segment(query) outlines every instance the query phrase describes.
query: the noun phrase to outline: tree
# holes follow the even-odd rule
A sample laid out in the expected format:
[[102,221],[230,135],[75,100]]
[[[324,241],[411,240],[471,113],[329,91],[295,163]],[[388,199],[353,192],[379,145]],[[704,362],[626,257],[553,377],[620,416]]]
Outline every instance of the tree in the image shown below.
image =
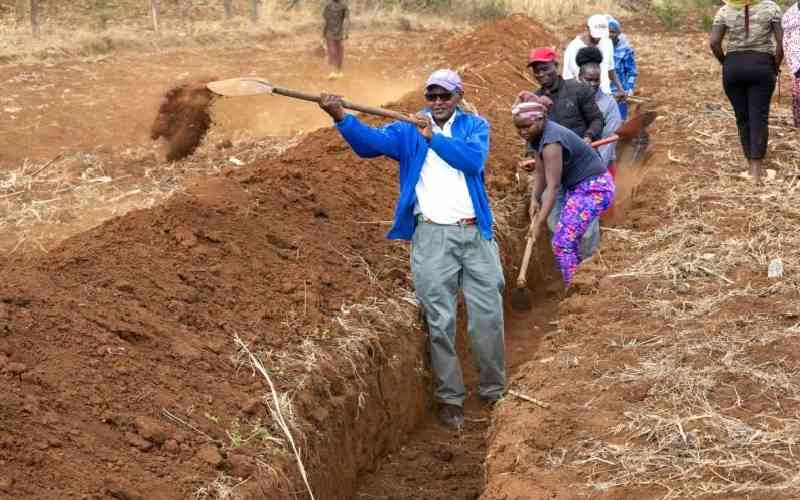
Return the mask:
[[15,5],[15,19],[17,28],[21,27],[25,21],[26,16],[27,12],[28,0],[16,0]]
[[30,0],[30,11],[32,30],[34,36],[38,38],[40,34],[39,17],[39,0]]
[[232,0],[224,0],[224,4],[225,20],[229,20],[231,19],[233,15]]
[[260,0],[251,0],[251,19],[253,23],[257,23],[259,21],[260,13],[259,11],[260,7]]
[[154,31],[158,34],[160,31],[160,0],[150,0],[150,8]]

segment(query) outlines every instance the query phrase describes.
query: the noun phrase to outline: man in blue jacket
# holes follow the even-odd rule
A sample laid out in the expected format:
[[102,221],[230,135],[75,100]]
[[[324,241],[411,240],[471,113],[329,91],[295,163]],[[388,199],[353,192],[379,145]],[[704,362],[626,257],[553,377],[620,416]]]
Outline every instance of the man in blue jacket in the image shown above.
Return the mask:
[[504,281],[497,245],[493,237],[492,216],[484,180],[484,166],[489,152],[489,126],[487,121],[458,107],[463,95],[463,84],[458,74],[450,70],[438,70],[430,75],[425,87],[425,98],[431,105],[417,115],[426,125],[418,127],[404,122],[395,122],[380,128],[370,127],[344,111],[339,96],[323,95],[319,105],[333,118],[340,133],[358,155],[365,158],[387,156],[399,162],[400,193],[389,238],[411,240],[411,269],[416,295],[423,307],[429,330],[436,399],[440,402],[439,419],[445,426],[458,429],[464,424],[463,407],[465,392],[461,368],[455,346],[458,290],[463,290],[468,314],[468,329],[479,374],[479,396],[490,403],[502,398],[506,385],[502,296]]

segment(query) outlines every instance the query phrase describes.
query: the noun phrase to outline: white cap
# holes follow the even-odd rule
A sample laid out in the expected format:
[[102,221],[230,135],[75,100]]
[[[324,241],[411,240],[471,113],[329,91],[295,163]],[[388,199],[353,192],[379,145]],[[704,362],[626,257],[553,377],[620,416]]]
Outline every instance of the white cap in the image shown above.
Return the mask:
[[601,14],[591,16],[588,20],[588,26],[591,37],[600,39],[609,37],[609,29],[608,20],[606,16]]

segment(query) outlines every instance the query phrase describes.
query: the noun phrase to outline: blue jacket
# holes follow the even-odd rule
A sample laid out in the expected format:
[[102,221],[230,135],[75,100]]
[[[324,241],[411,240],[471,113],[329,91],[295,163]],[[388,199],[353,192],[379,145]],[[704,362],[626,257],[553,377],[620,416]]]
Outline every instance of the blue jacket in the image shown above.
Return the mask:
[[[634,50],[631,46],[627,38],[624,34],[620,34],[618,42],[614,49],[614,55],[615,69],[625,92],[629,92],[635,88],[638,73]],[[616,86],[612,81],[612,92],[616,92]]]
[[464,173],[468,190],[476,216],[478,228],[485,239],[491,240],[493,219],[484,183],[484,167],[489,151],[489,125],[486,120],[476,115],[464,112],[459,109],[452,125],[452,139],[436,133],[428,143],[413,124],[402,122],[394,122],[379,128],[371,127],[349,114],[335,126],[357,155],[363,158],[386,156],[399,162],[400,192],[396,207],[394,224],[387,236],[392,239],[411,240],[416,227],[414,208],[417,200],[415,190],[429,148],[433,149],[446,163]]

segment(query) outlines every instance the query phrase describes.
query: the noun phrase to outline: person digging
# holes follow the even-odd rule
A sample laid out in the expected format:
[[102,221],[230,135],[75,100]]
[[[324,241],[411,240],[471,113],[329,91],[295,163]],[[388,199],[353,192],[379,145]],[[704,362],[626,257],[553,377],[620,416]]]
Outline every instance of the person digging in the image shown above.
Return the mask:
[[535,172],[531,187],[529,213],[531,220],[531,230],[534,236],[541,231],[557,200],[559,189],[563,190],[564,196],[558,221],[552,238],[552,249],[561,271],[565,286],[569,288],[576,270],[582,259],[579,247],[582,237],[590,226],[613,201],[615,192],[614,182],[601,157],[574,132],[548,119],[548,114],[553,102],[549,98],[533,96],[528,101],[517,104],[512,108],[512,117],[519,134],[527,142],[535,157]]
[[416,295],[423,308],[429,331],[435,398],[440,404],[438,415],[441,424],[459,430],[464,424],[463,406],[465,391],[462,373],[455,345],[458,290],[463,290],[468,316],[467,328],[479,374],[479,395],[482,400],[492,403],[503,397],[506,385],[503,304],[504,276],[492,227],[493,218],[485,186],[484,167],[488,155],[490,132],[487,120],[458,107],[465,90],[457,72],[443,69],[432,73],[425,84],[425,98],[431,105],[416,115],[422,123],[418,126],[400,121],[381,127],[370,127],[343,110],[341,97],[327,94],[321,96],[320,107],[332,117],[339,132],[357,154],[365,159],[386,156],[399,162],[400,192],[395,211],[394,223],[387,236],[392,239],[411,240],[411,272]]

